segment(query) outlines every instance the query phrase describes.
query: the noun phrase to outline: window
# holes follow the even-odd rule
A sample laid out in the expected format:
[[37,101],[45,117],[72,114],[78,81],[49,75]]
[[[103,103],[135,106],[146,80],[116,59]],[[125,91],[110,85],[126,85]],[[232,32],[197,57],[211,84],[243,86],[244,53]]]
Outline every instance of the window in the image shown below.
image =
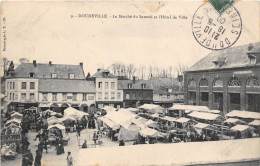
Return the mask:
[[109,85],[108,82],[105,82],[105,89],[109,89]]
[[30,89],[35,89],[35,82],[30,82]]
[[207,87],[208,85],[208,81],[205,79],[201,79],[200,84],[199,82],[200,87]]
[[88,95],[88,100],[94,100],[94,95]]
[[102,82],[98,82],[98,88],[102,88]]
[[192,87],[192,88],[196,87],[196,81],[194,80],[190,80],[188,84],[188,87]]
[[21,85],[21,89],[26,89],[26,82],[22,82]]
[[241,84],[238,78],[237,77],[233,77],[228,83],[228,86],[233,87],[237,87],[241,85]]
[[260,85],[258,79],[255,77],[251,77],[247,80],[246,85],[246,87],[259,87]]
[[231,93],[230,96],[230,103],[233,104],[240,104],[240,94],[238,93]]
[[63,93],[62,96],[62,100],[65,101],[67,100],[67,93]]
[[13,82],[13,89],[15,89],[15,82]]
[[12,93],[9,93],[9,99],[11,102],[12,98]]
[[57,93],[53,93],[52,96],[52,101],[57,101]]
[[81,100],[86,101],[87,99],[87,94],[85,93],[83,93],[83,99]]
[[208,92],[201,92],[201,101],[206,102],[208,102],[209,95]]
[[128,89],[134,88],[133,87],[133,86],[130,82],[128,85]]
[[144,89],[146,88],[146,84],[141,84],[141,88]]
[[47,101],[48,99],[48,94],[47,93],[43,93],[42,96],[42,101]]
[[126,93],[126,99],[130,99],[130,94],[128,93]]
[[75,78],[75,74],[70,73],[69,75],[69,79],[74,79]]
[[98,92],[98,99],[101,100],[102,98],[102,92]]
[[57,78],[57,74],[56,73],[52,73],[51,76],[51,78]]
[[24,100],[22,101],[26,100],[26,93],[21,93],[21,100]]
[[121,93],[119,92],[117,92],[117,99],[119,99],[120,101],[121,97]]
[[115,98],[115,92],[111,92],[111,99],[114,100]]
[[77,94],[75,93],[73,93],[73,99],[72,97],[73,101],[77,101]]
[[29,77],[32,78],[34,78],[35,75],[32,71],[30,74],[29,72]]
[[105,92],[105,100],[108,100],[109,99],[109,95],[108,92]]
[[223,81],[219,79],[215,79],[217,80],[214,80],[213,85],[213,87],[223,87]]
[[221,103],[223,99],[223,94],[221,93],[213,93],[213,96],[214,100],[213,98],[214,103]]
[[114,90],[115,90],[115,82],[111,82],[111,89]]
[[34,93],[30,93],[30,101],[34,101],[35,100],[35,96]]

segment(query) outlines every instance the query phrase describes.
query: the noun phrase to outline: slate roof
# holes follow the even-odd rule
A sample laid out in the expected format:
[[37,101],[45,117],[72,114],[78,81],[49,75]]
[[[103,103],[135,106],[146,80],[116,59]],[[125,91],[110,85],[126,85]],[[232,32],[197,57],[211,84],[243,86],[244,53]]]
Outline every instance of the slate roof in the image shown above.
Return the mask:
[[168,89],[172,89],[172,95],[174,92],[175,94],[177,90],[178,92],[179,83],[176,79],[170,78],[153,78],[149,80],[151,86],[152,86],[154,93],[155,94],[171,94],[168,91]]
[[61,93],[65,92],[70,93],[76,92],[74,93],[95,93],[95,85],[94,81],[80,80],[70,79],[72,80],[58,79],[39,79],[39,92],[57,92]]
[[104,69],[98,69],[98,71],[93,75],[91,76],[94,78],[118,78],[109,72],[111,71]]
[[[226,69],[230,68],[251,66],[254,64],[250,64],[250,60],[248,57],[248,53],[254,53],[258,52],[258,53],[253,55],[260,57],[260,41],[256,43],[233,47],[226,49],[218,51],[214,51],[210,53],[205,57],[200,60],[188,69],[187,71],[196,71],[203,70],[222,69]],[[214,64],[213,61],[217,62],[218,60],[224,61],[223,65],[219,66]],[[249,45],[253,46],[253,50],[248,50]],[[256,65],[260,65],[260,61],[258,60],[257,60]],[[260,59],[260,58],[256,58],[259,59]]]
[[58,64],[49,64],[37,63],[35,67],[33,63],[23,63],[21,64],[15,68],[15,72],[14,77],[19,78],[27,78],[29,77],[29,73],[33,72],[35,76],[35,78],[51,78],[51,74],[56,72],[58,80],[59,79],[67,79],[69,78],[69,74],[73,74],[75,75],[75,79],[85,79],[85,75],[83,69],[80,65],[76,65]]
[[[142,89],[142,85],[140,84],[146,84],[146,88],[143,89],[152,89],[150,82],[147,80],[135,80],[135,84],[133,80],[118,80],[118,89]],[[132,84],[132,88],[128,88],[128,84]]]

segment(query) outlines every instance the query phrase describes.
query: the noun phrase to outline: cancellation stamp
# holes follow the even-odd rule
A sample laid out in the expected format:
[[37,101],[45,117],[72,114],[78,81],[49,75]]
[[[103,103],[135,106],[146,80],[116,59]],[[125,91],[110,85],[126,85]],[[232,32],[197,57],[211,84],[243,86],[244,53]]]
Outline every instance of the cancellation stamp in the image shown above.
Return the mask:
[[219,50],[227,48],[233,46],[239,38],[241,34],[242,30],[242,21],[240,15],[238,11],[235,7],[231,5],[227,8],[219,10],[217,10],[215,6],[211,3],[205,3],[199,7],[193,16],[192,21],[192,32],[194,37],[199,44],[204,47],[208,49],[215,50]]

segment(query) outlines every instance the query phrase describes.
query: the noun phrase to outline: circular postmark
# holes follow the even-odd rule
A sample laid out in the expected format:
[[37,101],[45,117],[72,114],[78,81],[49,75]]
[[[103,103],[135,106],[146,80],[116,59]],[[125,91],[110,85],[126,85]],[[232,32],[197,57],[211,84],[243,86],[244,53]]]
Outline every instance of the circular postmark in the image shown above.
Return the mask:
[[239,39],[242,29],[242,21],[239,13],[235,7],[231,6],[222,13],[220,14],[216,11],[214,7],[209,3],[205,3],[197,9],[197,10],[193,16],[192,23],[192,32],[194,37],[199,44],[204,47],[208,49],[215,50],[219,50],[224,49],[230,47]]

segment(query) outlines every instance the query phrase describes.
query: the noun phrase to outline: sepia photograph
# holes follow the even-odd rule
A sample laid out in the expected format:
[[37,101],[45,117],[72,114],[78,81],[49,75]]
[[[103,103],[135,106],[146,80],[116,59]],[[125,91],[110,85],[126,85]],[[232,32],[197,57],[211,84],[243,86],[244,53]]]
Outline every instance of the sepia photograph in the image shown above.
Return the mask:
[[55,0],[51,1],[41,0],[1,0],[0,5],[0,36],[1,116],[0,120],[1,144],[1,166],[260,166],[260,0],[187,0],[183,1],[175,0],[166,1],[120,0],[109,1],[103,0],[79,0],[71,1]]

